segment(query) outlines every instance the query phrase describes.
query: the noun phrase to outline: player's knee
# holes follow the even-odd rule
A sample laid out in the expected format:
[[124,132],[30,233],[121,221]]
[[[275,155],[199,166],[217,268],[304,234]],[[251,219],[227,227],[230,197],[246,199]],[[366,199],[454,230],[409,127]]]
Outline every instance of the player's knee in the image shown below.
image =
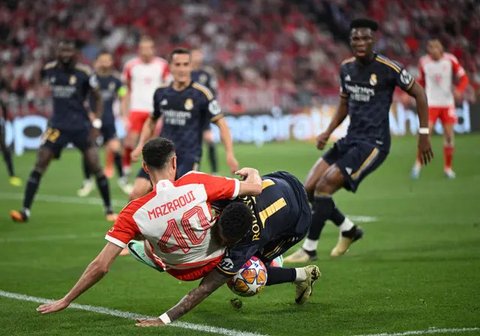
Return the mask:
[[334,171],[336,172],[328,172],[321,177],[317,183],[315,187],[315,193],[328,194],[333,194],[335,190],[337,190],[343,183],[343,178],[340,172]]

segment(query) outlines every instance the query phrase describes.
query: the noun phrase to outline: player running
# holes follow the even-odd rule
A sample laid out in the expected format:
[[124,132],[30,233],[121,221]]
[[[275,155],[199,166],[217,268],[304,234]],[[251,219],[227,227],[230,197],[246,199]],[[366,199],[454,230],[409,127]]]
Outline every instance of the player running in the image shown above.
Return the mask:
[[[432,134],[433,128],[437,120],[440,119],[444,132],[444,145],[443,149],[444,157],[444,173],[447,178],[454,179],[456,175],[452,168],[454,148],[454,128],[457,118],[455,111],[455,102],[460,100],[469,82],[467,75],[455,56],[449,53],[444,52],[441,42],[437,39],[430,39],[427,44],[427,55],[421,57],[419,64],[419,69],[420,75],[418,81],[425,88],[429,106],[429,133]],[[422,165],[421,160],[417,159],[411,171],[411,177],[415,179],[419,178]]]
[[[132,153],[132,159],[137,160],[141,153],[143,145],[154,135],[154,129],[158,119],[163,116],[163,127],[160,135],[171,140],[175,143],[178,160],[177,178],[190,171],[198,168],[202,153],[202,132],[206,123],[213,122],[219,127],[221,140],[225,147],[226,161],[232,173],[238,169],[238,163],[234,155],[232,141],[229,129],[218,104],[212,92],[205,87],[191,80],[191,59],[190,50],[180,48],[172,51],[169,58],[170,71],[173,77],[173,83],[167,87],[157,89],[153,97],[154,110],[151,117],[147,119],[143,127],[139,142],[136,148]],[[151,188],[149,177],[142,169],[137,176],[132,193],[130,197],[132,199],[145,195]]]
[[[108,181],[104,174],[99,162],[98,150],[95,141],[102,126],[101,118],[103,106],[102,98],[98,86],[98,80],[88,66],[76,62],[77,52],[73,41],[63,40],[58,45],[57,60],[46,64],[43,68],[41,76],[50,85],[53,98],[53,114],[49,122],[49,126],[43,136],[43,142],[37,153],[37,159],[26,186],[23,203],[23,209],[19,211],[13,210],[9,214],[15,222],[26,222],[30,216],[30,210],[36,193],[40,184],[41,178],[46,171],[52,159],[58,159],[63,149],[70,143],[79,149],[90,170],[94,176],[104,204],[105,213],[107,221],[114,221],[116,217],[111,206],[110,194]],[[96,102],[93,122],[90,118],[85,107],[86,100],[89,94],[94,95]]]
[[388,155],[390,147],[389,110],[396,85],[416,99],[420,128],[418,143],[418,152],[423,164],[427,164],[433,157],[428,131],[427,100],[423,89],[401,65],[381,55],[374,52],[374,33],[378,27],[377,22],[367,19],[353,20],[350,26],[350,45],[355,56],[342,62],[340,73],[340,102],[336,113],[326,130],[317,137],[317,148],[322,150],[333,132],[349,114],[350,124],[346,136],[341,139],[314,164],[307,177],[305,187],[312,203],[313,214],[311,227],[307,238],[300,249],[285,259],[285,262],[306,262],[317,258],[316,253],[319,237],[327,219],[331,220],[340,230],[338,242],[331,252],[331,256],[341,256],[347,251],[351,244],[362,237],[363,232],[335,206],[332,195],[341,188],[355,192],[362,180],[381,165]]
[[[95,73],[97,76],[99,86],[103,101],[102,127],[100,128],[100,132],[106,151],[105,155],[107,159],[107,167],[110,155],[112,155],[118,177],[118,185],[123,192],[127,194],[131,193],[131,187],[128,183],[125,175],[123,172],[121,146],[119,138],[118,140],[115,124],[115,117],[113,111],[113,104],[116,99],[120,99],[125,95],[126,89],[122,84],[120,77],[113,69],[113,59],[112,54],[107,51],[101,51],[98,55],[95,64]],[[83,197],[88,196],[93,188],[93,182],[90,171],[85,160],[83,162],[83,170],[85,178],[82,188],[77,191],[78,196]],[[94,102],[92,98],[90,106],[94,106]],[[108,171],[106,166],[105,171]]]
[[123,69],[122,78],[127,87],[127,93],[122,102],[122,115],[128,115],[128,119],[127,134],[124,140],[124,152],[123,159],[124,171],[127,175],[130,173],[131,159],[131,152],[136,146],[145,121],[149,118],[153,110],[152,99],[154,93],[156,89],[169,83],[170,79],[168,63],[165,59],[155,56],[155,47],[153,39],[148,36],[142,36],[138,45],[138,56],[132,59],[125,64]]

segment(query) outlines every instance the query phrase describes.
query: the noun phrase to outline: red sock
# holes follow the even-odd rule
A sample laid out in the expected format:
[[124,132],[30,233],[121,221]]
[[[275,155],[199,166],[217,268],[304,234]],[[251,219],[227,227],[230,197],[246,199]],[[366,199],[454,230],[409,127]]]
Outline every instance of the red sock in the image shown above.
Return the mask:
[[452,145],[444,145],[444,167],[445,169],[453,167],[452,166],[453,156],[454,150],[454,146]]
[[130,167],[131,165],[131,160],[130,155],[132,151],[132,148],[124,146],[124,151],[122,159],[122,163],[124,167]]
[[113,152],[112,152],[109,150],[107,150],[106,156],[105,160],[106,159],[105,167],[109,169],[111,169],[113,167],[114,157]]

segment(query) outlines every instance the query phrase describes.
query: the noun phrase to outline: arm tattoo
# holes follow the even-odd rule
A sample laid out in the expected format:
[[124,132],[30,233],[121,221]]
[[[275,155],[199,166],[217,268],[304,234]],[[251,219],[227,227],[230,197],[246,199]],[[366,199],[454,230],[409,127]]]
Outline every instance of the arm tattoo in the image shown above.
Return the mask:
[[192,290],[186,295],[173,307],[167,311],[169,318],[173,321],[181,317],[192,309],[217,289],[223,285],[228,279],[227,277],[216,270],[213,270],[203,279],[198,287]]

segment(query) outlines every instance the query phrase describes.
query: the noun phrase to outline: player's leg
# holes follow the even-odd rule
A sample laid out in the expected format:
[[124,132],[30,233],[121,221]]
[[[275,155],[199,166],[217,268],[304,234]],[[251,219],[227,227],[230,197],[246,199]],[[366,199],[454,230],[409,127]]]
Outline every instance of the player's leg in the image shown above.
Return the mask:
[[94,182],[90,171],[87,163],[85,159],[85,156],[82,156],[82,169],[84,176],[83,182],[82,183],[82,187],[78,190],[77,191],[77,195],[80,197],[85,197],[89,195],[93,189],[94,185]]
[[30,216],[30,210],[35,196],[38,190],[42,176],[46,171],[52,159],[60,154],[62,146],[53,146],[53,148],[48,146],[54,144],[48,143],[43,145],[42,145],[37,153],[36,163],[27,181],[23,202],[23,208],[19,211],[13,210],[9,213],[12,219],[17,222],[24,222],[28,220]]
[[129,117],[129,122],[128,131],[126,136],[124,140],[124,148],[122,160],[123,162],[123,170],[125,175],[129,175],[131,170],[131,153],[136,146],[145,121],[149,117],[149,113],[135,112],[130,112]]
[[210,125],[208,125],[208,127],[204,129],[203,136],[204,142],[206,143],[208,150],[208,158],[210,165],[212,175],[213,174],[217,174],[218,172],[218,158],[216,149],[216,145],[214,141],[213,133],[210,127]]
[[454,126],[456,122],[455,108],[453,106],[445,110],[442,116],[442,123],[444,131],[444,144],[443,148],[444,156],[444,172],[446,177],[452,179],[456,177],[456,175],[452,168],[454,149]]
[[106,147],[107,152],[112,153],[113,157],[114,164],[117,172],[118,180],[118,184],[122,191],[126,194],[130,194],[132,190],[132,186],[128,182],[127,176],[125,176],[122,163],[121,145],[120,141],[117,137],[115,131],[114,126],[109,134],[105,134],[106,138],[106,144],[105,149]]
[[[433,133],[433,128],[436,122],[440,115],[440,109],[436,108],[429,108],[429,125],[428,123],[430,138]],[[411,171],[411,178],[414,179],[418,179],[420,176],[422,165],[421,161],[420,154],[417,149],[415,164],[414,162],[414,164]]]
[[105,213],[107,221],[114,221],[117,217],[112,208],[111,202],[109,185],[108,180],[104,174],[101,166],[99,157],[98,148],[93,142],[89,140],[87,134],[82,134],[80,139],[74,141],[74,145],[82,152],[83,158],[86,162],[89,169],[93,176],[95,176],[96,183],[104,204]]
[[22,180],[18,177],[15,174],[13,163],[12,152],[8,147],[5,142],[6,133],[5,128],[5,123],[4,119],[0,116],[0,149],[7,168],[8,176],[9,174],[9,183],[14,186],[18,187],[22,185]]

